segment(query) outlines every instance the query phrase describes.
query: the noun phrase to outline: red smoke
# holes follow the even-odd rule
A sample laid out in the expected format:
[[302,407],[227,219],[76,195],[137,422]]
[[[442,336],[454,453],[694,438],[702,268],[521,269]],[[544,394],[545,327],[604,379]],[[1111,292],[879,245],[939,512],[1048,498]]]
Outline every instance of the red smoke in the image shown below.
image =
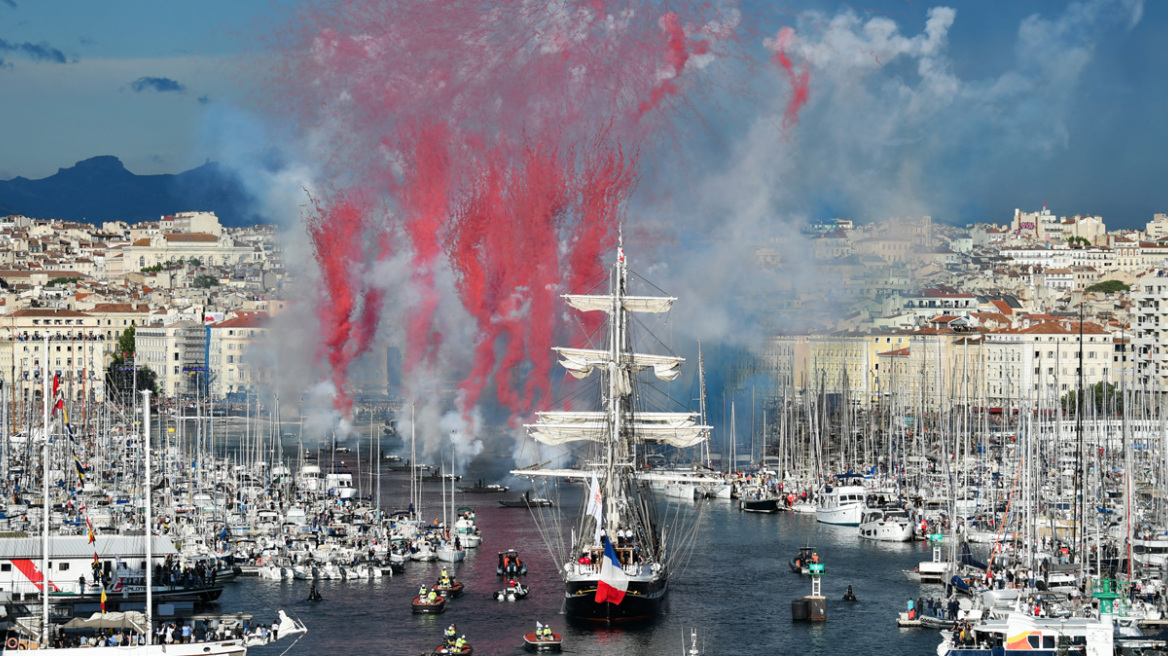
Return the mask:
[[[684,94],[694,74],[694,55],[709,56],[720,41],[733,36],[710,7],[671,10],[630,0],[567,0],[556,2],[348,0],[324,10],[311,6],[281,33],[281,92],[285,105],[313,134],[320,162],[344,184],[376,194],[388,208],[373,221],[369,203],[342,193],[318,205],[309,227],[324,280],[321,320],[328,364],[342,396],[349,363],[370,347],[387,291],[407,301],[403,362],[405,373],[441,366],[443,320],[438,315],[446,272],[453,275],[455,293],[475,325],[474,361],[459,386],[464,411],[471,409],[492,382],[497,400],[516,416],[550,401],[550,352],[559,326],[558,295],[601,281],[625,209],[638,177],[638,155],[657,122],[645,119]],[[372,286],[364,277],[373,264],[400,252],[412,254],[410,280]],[[594,328],[599,317],[586,316],[585,331]]]
[[700,55],[709,52],[710,44],[706,41],[692,41],[687,37],[678,14],[671,11],[664,14],[659,20],[660,28],[666,36],[664,59],[668,67],[659,72],[660,79],[655,87],[651,90],[649,99],[640,106],[638,113],[642,114],[656,107],[665,97],[678,93],[678,85],[674,80],[684,72],[687,63],[692,55]]
[[[324,334],[323,347],[332,372],[332,379],[338,390],[344,390],[345,374],[351,362],[359,352],[353,338],[354,325],[352,319],[360,299],[362,263],[365,259],[363,245],[368,215],[365,200],[360,194],[340,192],[327,205],[313,198],[314,211],[308,218],[307,227],[321,270],[324,299],[317,305],[319,318]],[[351,401],[342,393],[337,400],[337,407],[347,412]]]
[[774,43],[775,54],[774,59],[783,69],[787,74],[789,82],[792,88],[792,94],[783,115],[782,126],[785,132],[798,123],[798,112],[809,100],[809,72],[805,65],[799,72],[795,71],[793,64],[786,54],[794,35],[794,30],[786,25],[777,34]]
[[407,348],[403,359],[404,371],[408,374],[424,359],[432,358],[440,343],[437,335],[432,335],[432,320],[439,303],[438,293],[434,286],[434,271],[442,251],[440,238],[450,214],[449,203],[451,164],[448,150],[449,134],[445,125],[439,122],[424,124],[406,134],[402,145],[405,149],[400,182],[388,184],[391,189],[395,186],[404,216],[405,230],[413,247],[412,283],[419,296],[417,307],[407,321]]

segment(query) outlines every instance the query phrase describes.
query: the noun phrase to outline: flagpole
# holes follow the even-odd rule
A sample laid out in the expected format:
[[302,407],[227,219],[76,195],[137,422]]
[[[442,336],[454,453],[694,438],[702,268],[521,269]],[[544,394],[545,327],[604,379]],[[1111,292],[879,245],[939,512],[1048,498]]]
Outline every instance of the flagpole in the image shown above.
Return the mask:
[[145,641],[147,646],[151,645],[153,632],[152,621],[152,532],[152,495],[150,434],[151,428],[150,403],[150,391],[144,389],[141,393],[143,397],[144,428],[145,476],[145,550],[146,561],[145,566],[146,599],[145,604]]

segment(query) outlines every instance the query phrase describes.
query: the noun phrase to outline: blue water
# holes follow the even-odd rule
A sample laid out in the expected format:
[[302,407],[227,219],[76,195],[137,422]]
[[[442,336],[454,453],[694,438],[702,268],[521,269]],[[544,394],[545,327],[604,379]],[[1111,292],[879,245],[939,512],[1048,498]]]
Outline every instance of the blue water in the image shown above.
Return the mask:
[[[493,495],[458,495],[458,504],[473,506],[485,538],[481,549],[472,551],[457,573],[468,589],[439,616],[412,615],[409,603],[421,583],[434,583],[440,564],[408,563],[403,574],[377,581],[317,583],[325,601],[306,603],[309,584],[304,581],[275,582],[245,579],[232,584],[220,600],[221,610],[250,610],[259,618],[271,618],[279,607],[305,622],[310,630],[288,654],[420,654],[439,645],[444,628],[454,622],[474,647],[475,655],[524,654],[522,636],[542,620],[564,637],[564,654],[612,656],[682,653],[683,636],[696,627],[707,656],[730,654],[851,655],[862,654],[933,655],[940,638],[936,631],[897,629],[894,618],[907,599],[921,594],[920,587],[908,581],[901,572],[932,556],[922,543],[890,544],[859,540],[855,528],[819,525],[811,515],[761,515],[741,513],[727,502],[707,502],[693,555],[685,570],[673,575],[667,613],[653,626],[634,629],[581,629],[568,625],[560,612],[564,590],[529,510],[501,508]],[[787,563],[799,547],[814,545],[828,569],[821,588],[828,601],[828,620],[820,624],[792,623],[789,602],[811,592],[810,579],[791,573]],[[498,550],[517,548],[527,559],[532,593],[525,601],[496,602],[491,595],[502,586],[495,572]],[[291,643],[283,640],[276,645],[250,650],[258,656],[281,654]],[[850,583],[860,601],[846,604],[840,598]],[[925,589],[925,594],[941,594],[939,589]]]

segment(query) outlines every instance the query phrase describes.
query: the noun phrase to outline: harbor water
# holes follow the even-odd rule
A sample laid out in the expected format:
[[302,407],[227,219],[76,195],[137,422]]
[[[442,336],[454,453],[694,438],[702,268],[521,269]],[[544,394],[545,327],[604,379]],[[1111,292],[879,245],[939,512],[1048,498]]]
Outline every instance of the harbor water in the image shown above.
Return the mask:
[[[911,584],[901,572],[932,556],[924,543],[885,543],[860,540],[856,528],[818,524],[813,515],[742,513],[728,501],[705,501],[695,509],[703,513],[692,555],[684,570],[673,573],[666,613],[650,627],[601,629],[570,626],[561,613],[564,588],[529,510],[500,507],[497,499],[517,497],[514,489],[506,495],[456,493],[455,505],[474,507],[485,540],[457,568],[457,577],[467,585],[465,595],[448,603],[446,612],[436,616],[412,615],[410,603],[421,584],[433,584],[443,564],[408,562],[402,574],[371,581],[317,581],[323,602],[307,602],[310,582],[245,579],[230,585],[219,602],[224,611],[240,608],[283,608],[306,623],[310,631],[292,649],[289,654],[414,655],[437,648],[445,628],[453,622],[480,655],[524,654],[522,635],[544,621],[564,637],[564,653],[585,656],[623,656],[683,653],[683,642],[695,628],[706,656],[738,654],[838,655],[875,654],[932,655],[941,639],[937,631],[897,628],[894,620],[909,598],[941,594],[943,590]],[[801,546],[815,546],[826,569],[821,591],[827,598],[828,621],[817,624],[791,622],[791,601],[811,593],[811,580],[791,572],[788,563]],[[496,571],[498,551],[517,548],[529,566],[530,597],[514,602],[496,601],[492,594],[503,587]],[[426,499],[435,500],[425,515],[440,515],[440,486],[427,483]],[[258,655],[283,653],[290,645],[282,640],[276,645],[250,650]],[[396,496],[400,481],[384,482],[383,498]],[[848,584],[852,586],[859,601],[841,601]],[[575,517],[575,508],[564,507],[565,515]]]

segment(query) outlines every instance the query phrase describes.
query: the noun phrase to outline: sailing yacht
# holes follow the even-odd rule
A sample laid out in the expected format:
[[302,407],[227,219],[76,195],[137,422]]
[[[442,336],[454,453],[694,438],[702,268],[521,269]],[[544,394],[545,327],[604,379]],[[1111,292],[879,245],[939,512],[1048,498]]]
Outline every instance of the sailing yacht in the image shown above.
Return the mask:
[[[569,540],[564,540],[562,524],[541,531],[561,564],[558,569],[565,583],[565,612],[571,619],[610,623],[653,619],[660,613],[667,594],[672,562],[681,557],[687,542],[685,529],[675,523],[668,531],[658,520],[658,504],[645,481],[637,479],[637,469],[643,465],[645,444],[667,444],[681,449],[698,445],[709,434],[709,427],[701,424],[699,412],[645,412],[638,374],[651,370],[659,380],[672,381],[680,374],[681,357],[634,352],[631,331],[631,313],[663,313],[669,310],[676,298],[629,295],[628,272],[623,250],[618,245],[617,260],[612,267],[608,294],[563,296],[570,307],[583,312],[607,313],[606,349],[555,348],[562,366],[578,380],[599,373],[600,411],[557,411],[537,413],[537,422],[526,426],[528,435],[543,445],[591,446],[591,457],[575,469],[524,468],[511,473],[547,483],[570,478],[589,480],[585,507]],[[552,524],[561,520],[557,510],[535,509],[537,520]]]

